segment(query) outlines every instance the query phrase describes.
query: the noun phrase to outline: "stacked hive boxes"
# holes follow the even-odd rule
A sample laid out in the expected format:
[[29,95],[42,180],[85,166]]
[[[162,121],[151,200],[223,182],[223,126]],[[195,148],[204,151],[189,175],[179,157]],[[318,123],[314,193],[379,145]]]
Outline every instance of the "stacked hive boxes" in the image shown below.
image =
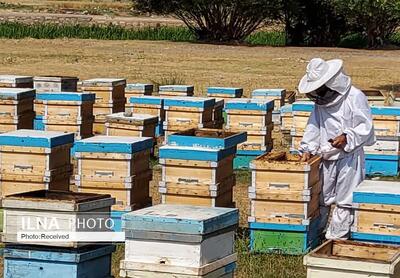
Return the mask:
[[[99,278],[111,277],[111,255],[116,247],[112,245],[92,245],[72,239],[74,234],[78,232],[106,232],[105,221],[109,218],[111,205],[116,201],[108,195],[71,193],[71,192],[41,190],[13,195],[4,198],[2,202],[4,209],[4,232],[1,240],[6,243],[4,254],[4,277],[19,277],[23,278],[36,277],[54,277],[67,278],[76,277]],[[25,233],[33,239],[28,241],[28,237],[22,237]],[[90,223],[91,230],[87,228],[86,223]],[[57,235],[61,240],[53,240]],[[49,236],[47,241],[45,236]],[[93,219],[97,221],[88,221]]]
[[125,112],[125,105],[126,101],[125,96],[126,79],[115,79],[107,78],[105,79],[99,78],[97,79],[84,80],[81,87],[82,91],[87,92],[96,93],[96,98],[95,103],[93,109],[93,114],[95,118],[93,126],[93,132],[96,134],[105,134],[106,128],[105,129],[106,116],[110,114],[121,112]]
[[181,96],[186,97],[193,96],[194,94],[194,86],[188,85],[167,85],[163,86],[159,86],[159,95],[161,96],[170,97],[174,97]]
[[173,98],[168,98],[164,99],[165,119],[164,125],[164,129],[167,141],[168,134],[193,128],[202,128],[213,127],[213,110],[215,103],[215,99],[211,98],[182,97],[181,97],[177,97]]
[[252,98],[255,99],[259,99],[270,100],[274,101],[274,108],[272,116],[272,120],[275,126],[278,127],[281,125],[281,115],[280,110],[285,104],[286,90],[284,89],[257,89],[252,92]]
[[383,106],[372,106],[371,108],[373,116],[373,120],[377,142],[372,146],[364,148],[366,155],[366,173],[369,175],[397,176],[399,171],[400,149],[400,107],[390,106],[385,107]]
[[222,128],[223,125],[226,120],[226,114],[224,111],[224,102],[233,98],[241,98],[243,94],[243,89],[241,88],[216,87],[210,87],[208,88],[207,89],[207,95],[208,97],[212,97],[216,99],[213,116],[214,124],[215,128]]
[[131,97],[129,101],[130,102],[131,110],[130,112],[141,114],[147,114],[159,117],[158,118],[158,124],[156,127],[155,133],[156,137],[164,136],[164,131],[163,126],[165,118],[164,101],[163,97],[155,96],[140,96],[138,97]]
[[61,132],[50,132],[30,130],[19,130],[0,135],[0,144],[1,188],[3,197],[12,194],[42,189],[59,190],[69,190],[69,183],[72,170],[70,159],[70,150],[74,140],[74,135]]
[[291,150],[295,152],[298,150],[303,136],[310,116],[314,108],[314,103],[310,101],[298,101],[293,103],[292,107],[293,123],[291,132],[292,140],[292,146]]
[[112,207],[113,213],[117,222],[123,212],[130,211],[151,204],[151,200],[149,196],[149,184],[152,178],[152,172],[149,165],[150,151],[153,145],[153,138],[122,137],[124,136],[98,136],[75,142],[75,155],[78,160],[78,169],[75,181],[79,192],[98,193],[110,193],[116,200],[116,204]]
[[291,129],[292,131],[293,125],[293,124],[292,104],[288,104],[280,108],[281,118],[281,126],[282,140],[281,145],[284,147],[290,148],[292,144]]
[[271,150],[273,145],[272,138],[273,123],[272,122],[272,112],[274,108],[274,101],[247,99],[238,99],[236,100],[230,100],[225,102],[225,110],[227,114],[227,119],[225,127],[226,130],[232,132],[247,132],[247,141],[238,146],[237,156],[235,159],[235,168],[248,168],[249,162],[256,157]]
[[216,277],[233,278],[237,257],[234,251],[234,236],[236,227],[238,223],[238,209],[218,208],[209,208],[190,206],[157,205],[152,207],[130,213],[124,215],[124,228],[126,232],[125,259],[121,261],[120,277],[151,277],[155,278],[168,277]]
[[331,240],[326,242],[318,248],[307,255],[304,259],[304,263],[307,267],[307,278],[347,277],[361,278],[374,277],[384,277],[391,278],[400,277],[400,253],[398,247],[387,245],[371,244],[349,241],[333,241]]
[[33,127],[34,114],[33,107],[33,103],[35,95],[35,90],[31,89],[2,88],[1,88],[0,89],[0,133],[17,130],[18,129],[32,129]]
[[[79,79],[77,77],[55,76],[42,76],[40,77],[34,77],[33,79],[34,87],[37,93],[42,92],[77,92],[77,84]],[[34,108],[36,115],[34,122],[34,128],[38,130],[44,130],[43,118],[44,112],[44,106],[41,101],[36,99]]]
[[92,131],[94,119],[93,114],[93,106],[95,99],[95,94],[91,93],[63,92],[59,93],[51,92],[43,92],[41,93],[37,93],[36,100],[43,104],[44,106],[43,124],[46,131],[51,131],[70,132],[75,134],[75,138],[79,140],[82,139],[93,136],[93,132]]
[[319,201],[319,194],[321,190],[319,171],[320,157],[314,157],[307,163],[299,162],[299,156],[282,153],[270,153],[259,157],[250,164],[252,175],[252,184],[249,188],[249,198],[251,202],[251,213],[249,219],[249,225],[251,232],[251,250],[258,252],[279,252],[287,254],[303,254],[318,243]]
[[106,134],[109,136],[121,136],[144,137],[148,137],[155,138],[155,130],[158,123],[158,117],[153,115],[145,114],[139,114],[128,112],[120,112],[122,113],[111,114],[106,117]]
[[0,87],[13,88],[33,88],[33,77],[31,76],[8,75],[7,75],[0,75]]
[[170,135],[168,139],[169,144],[160,148],[159,153],[160,163],[162,167],[162,177],[159,190],[162,195],[162,202],[169,204],[181,204],[207,206],[232,206],[233,187],[235,184],[235,178],[233,170],[233,161],[236,150],[236,146],[246,140],[246,133],[230,133],[222,130],[202,129],[199,130],[193,129],[187,131]]
[[355,209],[354,221],[351,235],[352,239],[363,241],[367,241],[383,243],[400,244],[400,192],[399,183],[395,182],[376,181],[364,180],[355,191],[353,195],[353,202]]

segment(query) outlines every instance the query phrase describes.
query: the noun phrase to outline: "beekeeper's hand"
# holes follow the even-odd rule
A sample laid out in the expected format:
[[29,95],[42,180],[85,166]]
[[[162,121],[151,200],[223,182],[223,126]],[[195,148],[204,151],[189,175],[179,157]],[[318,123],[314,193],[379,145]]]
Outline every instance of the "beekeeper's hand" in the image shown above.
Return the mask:
[[305,153],[302,153],[300,158],[300,162],[305,162],[309,161],[311,157],[311,153],[307,152],[303,152]]
[[343,134],[329,141],[334,148],[340,149],[344,149],[347,144],[347,139],[346,134]]

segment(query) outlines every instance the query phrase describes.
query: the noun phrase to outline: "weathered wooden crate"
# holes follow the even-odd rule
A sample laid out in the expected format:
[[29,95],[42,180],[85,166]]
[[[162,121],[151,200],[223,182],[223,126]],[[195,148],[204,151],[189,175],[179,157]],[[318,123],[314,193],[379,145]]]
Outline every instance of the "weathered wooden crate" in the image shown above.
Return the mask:
[[81,120],[87,118],[91,118],[93,115],[93,106],[95,98],[95,94],[91,93],[64,92],[60,93],[50,92],[43,92],[36,95],[36,100],[42,101],[44,106],[44,110],[43,119],[48,120],[57,121],[62,121],[73,122]]
[[261,190],[266,193],[278,193],[283,191],[290,192],[304,192],[308,190],[318,183],[320,179],[319,168],[321,157],[315,156],[307,162],[299,162],[299,156],[289,154],[282,152],[274,152],[263,155],[259,157],[251,163],[250,167],[252,170],[252,187],[254,187],[256,191]]
[[319,218],[315,218],[300,225],[299,225],[268,223],[252,222],[249,223],[250,233],[250,245],[252,252],[259,253],[273,253],[295,255],[300,255],[307,254],[311,249],[316,247],[319,243],[319,225],[320,221]]
[[256,99],[270,100],[274,101],[274,109],[278,111],[281,107],[285,105],[286,90],[284,89],[257,89],[252,92],[251,97],[251,98]]
[[77,77],[57,76],[35,76],[33,79],[34,87],[36,90],[36,92],[76,92],[77,90],[77,84],[79,79]]
[[365,158],[365,164],[366,174],[370,176],[398,176],[399,171],[400,167],[400,154],[382,154],[366,153]]
[[116,201],[112,208],[115,211],[131,211],[151,205],[151,199],[149,191],[149,184],[152,178],[152,173],[150,170],[130,178],[129,181],[121,182],[111,182],[87,180],[77,175],[75,182],[80,193],[95,193],[110,194]]
[[13,119],[19,116],[21,116],[27,113],[32,114],[33,110],[33,100],[35,96],[35,90],[31,89],[6,88],[0,88],[0,121],[9,119]]
[[109,136],[122,136],[145,137],[150,137],[155,138],[155,130],[158,123],[158,117],[153,115],[145,114],[138,114],[129,112],[112,114],[107,116],[105,125],[107,129],[106,134]]
[[125,106],[126,101],[125,96],[126,79],[102,78],[95,78],[97,79],[84,80],[82,83],[81,90],[85,92],[91,92],[96,94],[96,101],[95,99],[96,106],[100,104],[110,104],[115,102],[116,100],[121,101],[123,100]]
[[6,175],[33,176],[50,176],[52,172],[57,172],[58,170],[70,165],[70,151],[74,138],[73,134],[67,134],[59,132],[49,132],[29,130],[18,130],[18,131],[6,133],[0,135],[0,155],[1,174],[3,178]]
[[359,186],[353,194],[353,201],[355,209],[355,220],[352,229],[352,238],[367,241],[400,244],[400,192],[399,183],[395,182],[364,180]]
[[111,267],[112,261],[111,256],[115,249],[115,245],[101,246],[96,246],[78,249],[67,249],[38,247],[14,245],[7,245],[4,251],[4,277],[10,278],[15,277],[27,278],[34,277],[45,277],[76,278],[82,277],[91,278],[111,278]]
[[2,203],[4,210],[4,219],[2,241],[6,243],[18,244],[41,245],[45,246],[77,248],[89,244],[86,242],[72,241],[47,241],[43,240],[35,241],[18,241],[17,233],[21,232],[92,232],[105,232],[108,228],[101,221],[97,221],[88,225],[82,225],[83,221],[97,217],[101,217],[104,221],[110,217],[110,207],[115,203],[115,199],[111,198],[109,194],[86,194],[63,191],[56,191],[41,190],[11,195],[3,198]]
[[236,255],[234,251],[234,232],[238,223],[238,209],[218,208],[209,208],[179,205],[159,205],[130,213],[123,215],[123,225],[126,232],[125,259],[121,261],[121,274],[125,276],[127,271],[165,272],[167,276],[182,277],[186,275],[197,277],[202,277],[232,263],[236,262]]
[[239,99],[235,100],[229,100],[225,102],[225,110],[227,115],[226,129],[242,129],[243,131],[256,130],[266,130],[272,122],[272,111],[274,107],[273,101],[269,101],[250,99]]
[[144,114],[148,114],[156,116],[158,116],[160,122],[164,121],[165,117],[164,104],[164,98],[159,96],[138,96],[134,97],[131,97],[129,100],[131,108],[131,112],[135,113]]
[[190,126],[209,123],[212,124],[213,118],[213,108],[215,104],[215,99],[188,97],[181,97],[179,98],[169,98],[164,100],[165,117],[165,121],[167,125],[174,126]]
[[9,75],[0,75],[0,87],[11,88],[33,88],[33,77],[31,76],[10,75]]
[[168,96],[166,97],[175,96],[181,96],[185,97],[185,96],[189,97],[194,95],[194,86],[190,85],[167,85],[163,86],[159,86],[159,95],[162,96]]
[[218,87],[217,87],[208,87],[207,90],[207,96],[210,97],[221,98],[227,100],[227,99],[236,98],[241,98],[243,94],[243,89],[241,88]]
[[400,136],[400,107],[390,106],[392,107],[378,106],[372,106],[371,111],[373,116],[373,120],[375,132],[376,136]]
[[220,149],[228,149],[234,147],[239,144],[245,142],[247,138],[245,132],[239,132],[235,133],[229,132],[225,130],[211,129],[189,129],[169,136],[168,141],[170,145],[186,147]]
[[387,245],[369,244],[360,242],[346,241],[336,241],[330,240],[325,243],[304,257],[304,264],[307,268],[307,278],[327,278],[342,277],[367,278],[390,277],[392,278],[400,276],[400,255],[398,247]]

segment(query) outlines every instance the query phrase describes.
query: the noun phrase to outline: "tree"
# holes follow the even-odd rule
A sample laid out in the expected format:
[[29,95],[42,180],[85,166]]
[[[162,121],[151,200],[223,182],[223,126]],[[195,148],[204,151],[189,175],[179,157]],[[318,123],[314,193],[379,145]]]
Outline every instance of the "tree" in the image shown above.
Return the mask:
[[171,14],[180,19],[186,24],[188,28],[196,34],[199,40],[219,42],[238,41],[243,41],[246,37],[265,24],[279,18],[280,4],[281,0],[198,0],[134,0],[135,7],[140,11],[161,14]]
[[343,16],[336,11],[330,0],[289,0],[283,1],[282,12],[283,20],[285,24],[286,40],[288,45],[326,46],[336,46],[342,36],[346,31],[346,22]]
[[337,10],[346,15],[349,24],[354,31],[360,31],[367,36],[368,44],[369,47],[374,48],[387,43],[396,30],[400,25],[400,0],[333,0]]

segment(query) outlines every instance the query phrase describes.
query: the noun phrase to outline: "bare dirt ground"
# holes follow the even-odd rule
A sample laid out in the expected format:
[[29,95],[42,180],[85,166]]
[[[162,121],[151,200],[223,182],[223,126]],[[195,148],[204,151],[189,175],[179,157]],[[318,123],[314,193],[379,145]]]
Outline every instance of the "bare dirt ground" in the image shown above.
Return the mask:
[[273,87],[282,87],[293,91],[304,72],[308,60],[314,57],[321,57],[326,59],[339,58],[345,60],[345,69],[353,78],[353,82],[357,87],[366,89],[375,88],[387,91],[400,90],[400,50],[386,51],[356,50],[329,48],[288,48],[254,47],[162,42],[140,41],[56,40],[44,40],[26,39],[24,40],[0,40],[0,73],[8,73],[34,75],[50,74],[55,75],[76,75],[82,79],[94,77],[124,77],[133,82],[149,82],[172,78],[183,79],[184,83],[196,85],[196,95],[204,95],[207,86],[236,86],[243,87],[247,96],[254,88]]

